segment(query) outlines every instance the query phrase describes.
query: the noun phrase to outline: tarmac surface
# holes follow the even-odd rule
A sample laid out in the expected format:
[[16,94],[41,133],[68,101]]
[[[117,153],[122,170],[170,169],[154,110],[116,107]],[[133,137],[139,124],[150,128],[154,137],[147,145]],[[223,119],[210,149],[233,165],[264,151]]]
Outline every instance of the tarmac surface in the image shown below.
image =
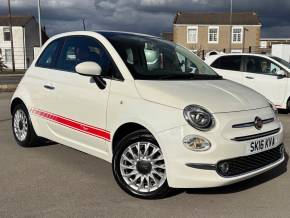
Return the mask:
[[5,84],[18,84],[23,76],[23,74],[0,74],[0,85]]
[[[289,168],[288,155],[285,162],[273,170],[254,178],[241,183],[221,188],[180,190],[172,196],[161,200],[144,200],[136,199],[128,195],[119,188],[114,180],[111,170],[111,165],[100,159],[58,144],[33,148],[23,148],[16,145],[11,132],[11,117],[9,111],[9,103],[12,93],[0,93],[0,217],[135,217],[215,217],[290,217],[290,173],[286,170]],[[285,128],[285,139],[286,151],[289,152],[290,138],[290,114],[279,114]]]

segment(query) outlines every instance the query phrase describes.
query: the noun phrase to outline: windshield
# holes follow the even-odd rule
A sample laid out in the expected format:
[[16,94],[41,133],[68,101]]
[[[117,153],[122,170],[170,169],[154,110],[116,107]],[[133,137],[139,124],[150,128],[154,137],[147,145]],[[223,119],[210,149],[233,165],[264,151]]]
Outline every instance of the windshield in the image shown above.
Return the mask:
[[156,38],[144,36],[130,35],[113,35],[108,38],[119,54],[129,69],[134,79],[141,80],[178,80],[211,79],[219,79],[223,78],[218,75],[198,57],[188,50],[176,44]]
[[290,63],[280,58],[275,56],[271,56],[271,58],[277,61],[288,68],[289,70],[290,68]]

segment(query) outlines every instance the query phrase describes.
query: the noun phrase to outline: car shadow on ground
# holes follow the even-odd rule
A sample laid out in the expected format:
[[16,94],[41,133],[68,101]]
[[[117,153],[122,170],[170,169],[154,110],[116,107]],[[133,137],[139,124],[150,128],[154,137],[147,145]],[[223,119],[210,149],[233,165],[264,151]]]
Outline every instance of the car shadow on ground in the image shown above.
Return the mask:
[[40,137],[37,142],[37,144],[33,147],[42,147],[54,145],[59,144],[55,142],[48,139],[47,139]]
[[281,114],[289,114],[289,111],[285,109],[278,109],[278,113]]
[[192,189],[185,189],[179,190],[179,193],[185,192],[185,193],[190,194],[227,194],[239,192],[249,189],[269,181],[280,176],[281,175],[287,172],[287,166],[289,158],[289,156],[285,151],[285,160],[280,165],[273,169],[269,171],[257,176],[247,180],[234,184],[222,187],[212,188]]

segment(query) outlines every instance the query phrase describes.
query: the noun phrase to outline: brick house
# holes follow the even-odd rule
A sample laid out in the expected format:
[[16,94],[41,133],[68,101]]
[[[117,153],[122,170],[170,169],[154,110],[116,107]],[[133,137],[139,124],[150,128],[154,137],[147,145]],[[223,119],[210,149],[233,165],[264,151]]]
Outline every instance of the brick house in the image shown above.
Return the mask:
[[217,12],[213,13],[183,12],[178,12],[175,16],[173,24],[173,41],[186,47],[196,52],[204,51],[206,53],[213,50],[230,52],[248,52],[250,48],[253,52],[259,49],[261,26],[259,19],[256,13],[252,12],[243,12],[233,13],[232,18],[232,25],[230,25],[230,13],[223,13]]

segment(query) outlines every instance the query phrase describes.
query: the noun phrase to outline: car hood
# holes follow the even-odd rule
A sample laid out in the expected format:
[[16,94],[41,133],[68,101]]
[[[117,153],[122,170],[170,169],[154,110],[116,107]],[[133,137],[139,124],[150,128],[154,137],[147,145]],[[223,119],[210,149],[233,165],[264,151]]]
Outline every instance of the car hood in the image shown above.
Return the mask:
[[237,111],[250,110],[269,106],[269,104],[264,97],[253,90],[234,82],[226,80],[202,80],[180,81],[158,81],[136,80],[136,87],[141,97],[146,100],[157,103],[180,109],[184,109],[188,105],[194,104],[202,106],[206,108],[213,113],[220,113]]

